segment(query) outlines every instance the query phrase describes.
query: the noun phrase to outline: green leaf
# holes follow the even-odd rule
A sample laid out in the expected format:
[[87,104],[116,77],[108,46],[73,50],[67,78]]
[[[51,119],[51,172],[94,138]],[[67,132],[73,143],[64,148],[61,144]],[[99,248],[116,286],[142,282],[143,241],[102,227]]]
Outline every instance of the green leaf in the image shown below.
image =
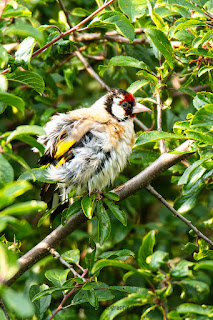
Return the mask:
[[52,180],[46,178],[47,173],[47,169],[43,168],[34,169],[27,171],[20,175],[21,176],[17,179],[20,180],[28,180],[39,181],[45,183],[52,183]]
[[198,77],[199,77],[206,73],[207,72],[211,71],[212,69],[213,71],[213,66],[203,66],[203,67],[199,69],[198,73]]
[[158,269],[161,265],[165,263],[164,260],[168,257],[168,253],[163,251],[162,251],[159,250],[155,251],[151,257],[151,259],[150,264],[151,268],[156,269]]
[[154,75],[150,73],[145,70],[140,70],[142,71],[138,71],[137,74],[137,75],[145,78],[146,79],[147,79],[152,83],[156,85],[157,85],[158,81],[157,77]]
[[104,196],[108,198],[110,200],[115,201],[119,201],[120,200],[119,195],[115,194],[117,193],[111,192],[106,192],[105,190],[104,195]]
[[94,274],[100,271],[102,268],[110,266],[118,267],[129,271],[137,272],[137,269],[136,269],[130,265],[126,263],[117,260],[107,259],[102,259],[97,262],[96,263],[92,269],[92,273]]
[[69,263],[79,264],[80,258],[80,250],[78,249],[75,249],[67,251],[60,256]]
[[190,177],[196,168],[198,167],[206,161],[211,158],[211,156],[207,156],[209,157],[206,157],[202,159],[196,161],[191,165],[187,168],[181,177],[178,182],[178,185],[182,185],[187,183],[188,182]]
[[127,293],[129,294],[133,293],[137,293],[141,292],[143,293],[144,288],[133,286],[110,286],[110,288],[109,286],[110,290],[114,290]]
[[24,38],[29,36],[34,38],[35,39],[42,45],[44,41],[44,37],[42,33],[38,29],[34,28],[31,24],[26,23],[22,23],[18,22],[20,23],[13,24],[8,27],[5,31],[5,34],[9,36],[14,35],[16,35]]
[[209,247],[208,243],[204,240],[202,239],[198,239],[198,245],[199,251],[194,253],[193,258],[197,261],[198,261],[207,257],[209,252]]
[[74,285],[71,285],[67,286],[63,286],[59,288],[60,287],[52,287],[48,289],[43,290],[38,293],[34,296],[33,295],[32,301],[33,303],[38,300],[43,298],[44,297],[48,296],[56,292],[61,292],[67,290],[69,290],[75,287]]
[[13,181],[14,179],[14,172],[13,168],[5,157],[0,153],[0,188],[4,187],[5,185],[6,184]]
[[121,209],[113,202],[108,199],[104,198],[104,201],[110,210],[114,215],[116,218],[117,219],[125,226],[127,225],[127,220],[125,212],[123,210],[119,210]]
[[18,83],[24,84],[32,88],[36,91],[37,91],[41,96],[45,88],[43,79],[41,76],[34,72],[28,71],[17,71],[15,72],[8,75],[10,76],[6,77],[11,81],[20,82]]
[[15,53],[15,61],[18,63],[20,63],[25,62],[28,66],[31,60],[32,55],[34,47],[36,43],[36,40],[32,37],[27,37],[27,38],[23,40],[20,44],[18,49]]
[[181,280],[181,285],[183,285],[187,287],[191,287],[199,293],[199,294],[204,293],[209,293],[209,288],[208,284],[207,284],[204,282],[196,280],[190,279],[184,279],[186,280]]
[[174,67],[175,60],[174,56],[174,52],[172,47],[168,39],[164,33],[160,30],[153,28],[149,28],[145,30],[145,31],[148,36],[157,48],[165,58],[169,65],[172,70]]
[[147,263],[147,258],[153,254],[153,250],[155,243],[155,232],[156,231],[152,230],[143,238],[142,243],[142,244],[139,249],[138,254],[138,263],[141,269],[150,269],[150,264]]
[[[0,246],[0,269],[1,279],[4,281],[6,281],[14,276],[18,271],[20,267],[19,266],[17,260],[18,258],[16,252],[8,249],[6,246],[1,243]],[[0,220],[1,224],[3,219],[3,225],[4,223],[4,218],[1,218]],[[0,226],[1,232],[4,228],[1,227],[5,227],[2,225]],[[11,222],[11,219],[13,217],[9,217],[10,219],[5,221],[7,222],[7,221]],[[4,237],[1,237],[1,241],[3,241]]]
[[45,202],[36,200],[30,200],[32,201],[27,201],[22,203],[18,203],[10,206],[0,212],[0,216],[9,215],[19,215],[28,214],[33,212],[37,212],[46,210],[47,206],[47,205]]
[[9,60],[8,54],[5,48],[0,44],[0,69],[2,69],[8,64],[8,60]]
[[[114,296],[109,290],[107,285],[103,283],[94,283],[93,281],[92,285],[95,290],[98,301],[104,301],[111,300],[115,297]],[[74,297],[72,302],[73,304],[74,305],[78,305],[83,303],[88,302],[87,291],[89,290],[82,290],[84,289],[80,290],[79,291]]]
[[188,139],[191,139],[195,140],[200,141],[208,145],[213,145],[213,133],[211,131],[206,133],[204,133],[200,131],[197,130],[199,129],[190,129],[192,130],[188,130],[185,132]]
[[213,271],[213,260],[206,260],[199,262],[195,264],[194,269],[197,270],[203,269],[205,270],[209,270]]
[[195,206],[199,192],[199,191],[196,192],[187,194],[183,196],[178,197],[175,201],[174,206],[174,207],[178,212],[182,214],[187,212],[193,208]]
[[115,25],[118,32],[131,41],[133,41],[135,36],[134,28],[132,24],[130,22],[128,18],[124,15],[118,12],[116,12],[110,17],[103,20],[104,23],[114,24]]
[[109,62],[109,66],[121,66],[132,67],[142,69],[149,69],[149,68],[143,61],[139,61],[138,59],[128,56],[114,56],[116,57],[112,57]]
[[24,294],[10,288],[8,288],[3,291],[2,298],[7,308],[17,316],[23,319],[31,318],[34,314],[34,310],[33,305],[29,299]]
[[199,109],[195,114],[191,122],[191,126],[193,127],[198,126],[212,126],[213,122],[213,104],[208,104],[200,108]]
[[41,135],[45,134],[43,127],[36,125],[23,125],[19,126],[13,131],[11,133],[8,137],[6,141],[8,143],[13,140],[23,136],[24,135]]
[[205,57],[212,59],[213,57],[213,53],[208,50],[207,50],[203,48],[192,48],[194,49],[190,49],[187,53],[187,55],[197,55]]
[[89,247],[87,251],[86,258],[85,256],[86,267],[87,267],[89,272],[91,272],[93,266],[95,261],[96,251],[96,244],[91,237],[90,239],[89,237]]
[[69,269],[62,270],[60,269],[50,269],[52,270],[47,270],[45,273],[45,277],[50,281],[57,287],[61,288],[66,281],[67,277],[67,276],[70,271]]
[[81,205],[83,211],[85,215],[88,219],[92,219],[94,208],[94,203],[96,196],[95,194],[90,195],[92,196],[87,195],[82,198]]
[[28,182],[24,181],[17,181],[9,183],[8,183],[4,188],[0,190],[0,208],[4,207],[4,206],[8,205],[14,201],[16,197],[17,197],[21,195],[32,188],[32,187]]
[[16,107],[16,108],[24,114],[24,110],[25,102],[21,98],[14,95],[10,93],[2,92],[0,92],[0,102],[2,102],[8,105]]
[[173,268],[172,268],[170,272],[172,277],[182,278],[187,276],[191,276],[192,274],[191,269],[190,271],[189,267],[193,266],[193,263],[185,260],[180,260],[180,262]]
[[21,5],[16,3],[16,5],[12,6],[14,5],[7,4],[1,16],[2,19],[9,18],[11,18],[16,17],[14,18],[21,17],[29,17],[33,14],[27,8]]
[[74,203],[70,206],[69,207],[66,212],[66,221],[72,216],[77,213],[81,211],[81,198],[77,199],[79,200],[74,201]]
[[148,84],[149,82],[147,80],[143,79],[144,80],[138,80],[132,83],[127,89],[127,91],[133,94],[143,87],[144,86]]
[[189,303],[185,303],[183,304],[182,304],[177,307],[177,311],[182,314],[197,314],[207,316],[211,309],[212,308],[205,305],[200,306],[200,305]]
[[176,22],[176,26],[174,31],[173,32],[175,33],[181,30],[184,30],[190,27],[205,26],[207,22],[196,19],[187,19],[189,20],[179,23],[178,24],[179,20]]
[[119,4],[120,8],[131,20],[131,22],[135,22],[137,18],[139,18],[145,14],[146,7],[146,3],[147,4],[145,0],[119,0]]
[[94,290],[95,289],[90,289],[92,290],[87,290],[86,293],[88,301],[90,304],[91,305],[96,308],[98,308],[98,299],[96,294]]
[[109,307],[105,309],[100,318],[100,320],[110,320],[114,319],[117,315],[123,312],[129,308],[135,307],[136,306],[140,306],[144,305],[148,303],[149,295],[149,293],[147,289],[143,289],[143,292],[142,289],[140,293],[138,293],[130,294],[129,296],[122,299],[121,299]]
[[148,132],[143,132],[137,139],[134,148],[135,148],[139,146],[143,145],[150,142],[154,142],[163,139],[185,139],[187,138],[182,135],[177,135],[172,133],[155,131],[146,131]]
[[[42,297],[38,300],[34,301],[33,303],[35,310],[35,315],[40,319],[42,319],[44,315],[50,304],[51,300],[51,295],[46,295],[48,296]],[[41,286],[37,285],[33,285],[30,287],[29,294],[30,299],[33,300],[34,297],[39,293],[45,289],[49,288],[48,287],[48,286],[44,284]]]
[[129,256],[130,256],[134,257],[135,255],[132,251],[127,249],[122,249],[124,250],[110,251],[104,252],[98,256],[100,257],[98,258],[105,259],[106,259],[112,256],[116,256],[120,258],[121,257],[125,257],[125,258]]
[[203,15],[204,15],[204,13],[200,8],[200,7],[195,5],[191,2],[188,0],[166,0],[165,2],[172,5],[179,6],[183,7],[188,10],[192,10],[196,12],[198,12]]
[[40,151],[40,155],[43,155],[45,148],[44,146],[37,141],[38,140],[32,137],[27,135],[22,135],[24,136],[19,136],[19,140],[24,142],[28,144],[34,148],[38,149]]
[[103,245],[103,244],[108,238],[110,234],[111,230],[111,225],[109,217],[101,201],[97,201],[96,212],[96,213],[98,217],[98,240],[101,246]]
[[0,319],[3,320],[7,320],[7,319],[3,310],[0,308]]

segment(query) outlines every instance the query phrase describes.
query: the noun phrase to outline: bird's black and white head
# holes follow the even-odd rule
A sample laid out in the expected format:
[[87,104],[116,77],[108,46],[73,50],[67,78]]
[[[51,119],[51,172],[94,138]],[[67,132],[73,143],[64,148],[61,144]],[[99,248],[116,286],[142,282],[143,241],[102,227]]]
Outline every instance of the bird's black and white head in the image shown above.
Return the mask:
[[134,96],[130,93],[122,89],[111,89],[104,97],[104,105],[106,110],[114,117],[120,122],[120,121],[124,121],[135,117],[137,113],[146,112],[151,110],[143,105],[137,102],[136,101]]

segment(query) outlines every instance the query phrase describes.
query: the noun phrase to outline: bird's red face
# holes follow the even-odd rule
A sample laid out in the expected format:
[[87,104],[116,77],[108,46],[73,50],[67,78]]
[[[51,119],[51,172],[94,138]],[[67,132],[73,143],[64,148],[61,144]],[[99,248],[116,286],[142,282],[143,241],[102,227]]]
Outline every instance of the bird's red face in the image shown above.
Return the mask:
[[141,104],[137,102],[136,101],[134,96],[130,93],[122,89],[112,89],[106,96],[105,107],[106,105],[106,110],[119,121],[124,121],[135,117],[137,113],[151,111],[150,109]]
[[125,111],[127,116],[131,116],[129,117],[133,118],[137,116],[131,111],[133,111],[133,107],[135,104],[136,103],[135,98],[132,94],[127,92],[126,94],[125,92],[124,98],[120,103],[120,104]]

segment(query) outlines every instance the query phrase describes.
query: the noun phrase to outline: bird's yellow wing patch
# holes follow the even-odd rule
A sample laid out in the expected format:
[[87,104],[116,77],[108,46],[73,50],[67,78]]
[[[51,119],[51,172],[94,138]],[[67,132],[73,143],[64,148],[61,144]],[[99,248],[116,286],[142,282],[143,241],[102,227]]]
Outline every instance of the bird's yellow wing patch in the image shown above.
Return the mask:
[[55,156],[55,158],[59,158],[65,154],[75,143],[77,141],[73,140],[70,140],[72,141],[59,141],[57,144],[57,150]]

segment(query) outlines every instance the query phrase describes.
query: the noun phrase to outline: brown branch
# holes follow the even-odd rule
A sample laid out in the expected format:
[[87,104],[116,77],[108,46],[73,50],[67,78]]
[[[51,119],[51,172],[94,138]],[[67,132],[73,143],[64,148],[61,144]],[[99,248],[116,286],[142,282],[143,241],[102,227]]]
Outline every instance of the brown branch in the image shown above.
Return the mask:
[[144,188],[148,185],[157,177],[161,175],[161,173],[165,171],[172,166],[188,156],[188,154],[184,154],[184,152],[187,152],[190,148],[194,140],[187,140],[178,147],[174,150],[182,153],[181,154],[165,153],[163,154],[156,160],[145,169],[144,170],[121,186],[112,191],[119,195],[121,201],[133,194],[140,189]]
[[212,248],[213,246],[213,242],[202,233],[187,219],[172,207],[151,185],[147,186],[146,189],[160,201],[178,218],[184,222],[187,225],[196,233],[199,238],[201,238],[207,242]]
[[139,119],[135,118],[134,119],[135,124],[139,126],[139,128],[143,130],[144,131],[148,131],[149,129],[150,128],[146,127],[147,126],[143,124]]
[[49,319],[50,320],[52,320],[55,316],[57,314],[62,310],[63,310],[63,306],[67,300],[77,289],[78,288],[74,288],[70,291],[69,292],[69,293],[65,295],[62,301],[55,311],[51,316]]
[[[55,316],[58,313],[62,310],[72,306],[72,303],[64,307],[64,305],[67,300],[78,288],[82,286],[83,285],[81,285],[77,283],[76,282],[75,288],[72,289],[65,295],[64,296],[61,303],[60,304],[57,308],[55,312],[53,313],[49,319],[50,320],[52,320]],[[84,282],[86,281],[85,277],[88,271],[88,269],[85,269],[81,277],[84,281]]]
[[[19,269],[13,277],[3,283],[10,286],[13,283],[25,272],[29,269],[37,262],[49,254],[50,248],[54,248],[69,235],[75,230],[78,229],[81,224],[87,221],[87,219],[83,213],[79,212],[70,218],[65,226],[60,225],[53,231],[44,239],[28,252],[24,255],[18,260],[19,265]],[[177,148],[175,150],[184,153],[182,154],[173,154],[163,153],[160,157],[144,170],[136,176],[128,181],[120,187],[113,190],[112,191],[119,195],[121,201],[134,193],[138,190],[143,188],[149,185],[156,177],[160,176],[162,172],[166,170],[183,159],[189,156],[189,154],[183,154],[189,150],[193,140],[187,140]]]
[[[60,262],[62,264],[67,268],[69,268],[72,273],[73,273],[74,277],[79,277],[83,279],[85,281],[84,277],[76,272],[74,268],[67,262],[61,257],[61,255],[54,249],[52,248],[49,250],[52,256],[57,258]],[[88,271],[86,268],[85,271],[82,267],[83,272]]]
[[110,89],[110,88],[100,77],[94,70],[87,61],[82,54],[78,51],[76,51],[76,55],[83,64],[85,67],[85,68],[90,75],[98,82],[99,82],[102,87],[109,91]]
[[11,319],[8,314],[8,312],[5,306],[3,301],[0,299],[0,308],[2,309],[7,320],[11,320]]

